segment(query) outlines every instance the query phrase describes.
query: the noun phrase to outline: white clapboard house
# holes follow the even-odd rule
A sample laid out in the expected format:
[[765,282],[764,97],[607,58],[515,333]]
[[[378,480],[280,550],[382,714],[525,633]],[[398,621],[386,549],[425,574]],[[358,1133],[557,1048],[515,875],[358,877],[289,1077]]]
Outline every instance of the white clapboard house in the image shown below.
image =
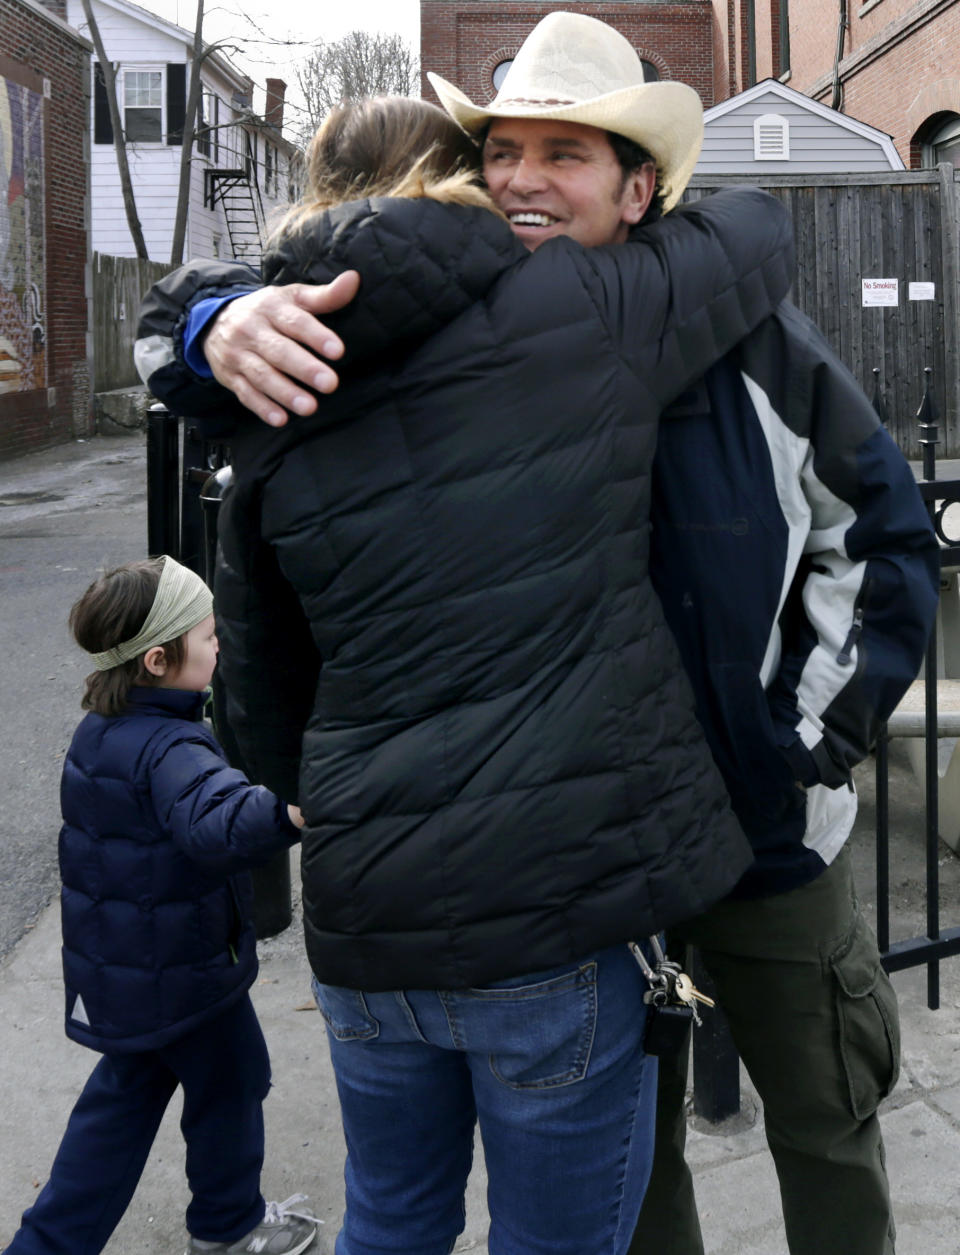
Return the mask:
[[904,169],[904,164],[890,136],[806,96],[773,79],[767,79],[704,112],[704,143],[695,176],[853,173]]
[[[232,257],[258,263],[271,212],[299,197],[300,151],[281,136],[285,85],[280,79],[268,79],[263,114],[253,112],[255,85],[218,50],[205,57],[202,67],[202,114],[194,144],[184,257]],[[151,261],[169,262],[178,195],[183,128],[193,34],[126,0],[92,0],[106,53],[116,69],[117,92],[137,210]],[[91,230],[93,250],[118,256],[135,256],[123,204],[104,78],[98,63],[94,60],[91,132]],[[67,0],[69,22],[82,33],[89,33],[80,0]]]

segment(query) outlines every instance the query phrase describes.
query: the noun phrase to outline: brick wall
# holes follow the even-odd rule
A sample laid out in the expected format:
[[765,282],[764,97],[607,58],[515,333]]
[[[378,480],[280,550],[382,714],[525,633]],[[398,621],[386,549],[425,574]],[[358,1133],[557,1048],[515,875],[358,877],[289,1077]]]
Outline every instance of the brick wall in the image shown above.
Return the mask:
[[[714,78],[713,13],[711,0],[676,0],[672,3],[657,3],[650,0],[578,0],[567,0],[563,3],[533,2],[523,3],[518,0],[421,0],[421,63],[424,70],[434,71],[461,88],[473,101],[488,102],[495,94],[491,76],[498,62],[512,58],[527,35],[544,15],[559,9],[587,14],[615,26],[632,44],[642,58],[656,64],[662,78],[685,82],[699,92],[705,107],[714,104]],[[429,99],[436,99],[424,77],[422,94]]]
[[908,31],[882,31],[846,58],[852,65],[841,64],[844,112],[889,133],[908,167],[919,165],[919,149],[912,150],[911,143],[916,133],[928,119],[941,112],[960,113],[960,7],[954,4],[933,15],[926,23]]
[[[3,346],[0,379],[0,457],[9,456],[92,432],[88,299],[88,132],[90,77],[89,45],[65,24],[61,0],[50,0],[49,11],[33,0],[0,0],[0,89],[4,94],[0,141],[0,197],[6,204],[6,219],[0,222],[0,335]],[[42,205],[42,231],[35,221]]]

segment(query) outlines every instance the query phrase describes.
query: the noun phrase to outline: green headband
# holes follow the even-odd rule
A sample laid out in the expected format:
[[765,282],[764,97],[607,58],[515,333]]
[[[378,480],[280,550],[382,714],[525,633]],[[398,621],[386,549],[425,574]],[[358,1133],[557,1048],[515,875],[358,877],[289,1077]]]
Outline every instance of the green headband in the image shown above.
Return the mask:
[[92,654],[93,664],[98,671],[106,671],[142,655],[151,648],[175,640],[209,616],[213,609],[213,597],[208,587],[199,576],[166,555],[154,602],[142,627],[136,636],[107,650]]

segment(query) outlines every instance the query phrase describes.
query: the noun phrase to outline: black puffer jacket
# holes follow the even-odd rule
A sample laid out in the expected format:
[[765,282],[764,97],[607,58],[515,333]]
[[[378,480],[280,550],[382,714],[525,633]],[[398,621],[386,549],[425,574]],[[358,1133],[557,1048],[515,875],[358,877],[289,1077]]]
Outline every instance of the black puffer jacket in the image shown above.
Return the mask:
[[295,419],[282,433],[253,423],[234,438],[238,483],[224,506],[216,599],[229,716],[254,776],[283,793],[300,763],[305,932],[311,965],[321,981],[364,989],[460,987],[552,966],[676,922],[707,907],[731,888],[751,858],[693,715],[688,685],[647,576],[650,472],[659,408],[770,311],[786,290],[792,257],[786,214],[765,194],[745,189],[706,200],[618,248],[588,250],[563,239],[526,254],[504,223],[489,213],[419,201],[362,201],[325,214],[268,260],[268,279],[320,281],[350,265],[363,277],[360,299],[335,323],[348,348],[341,387],[311,420]]

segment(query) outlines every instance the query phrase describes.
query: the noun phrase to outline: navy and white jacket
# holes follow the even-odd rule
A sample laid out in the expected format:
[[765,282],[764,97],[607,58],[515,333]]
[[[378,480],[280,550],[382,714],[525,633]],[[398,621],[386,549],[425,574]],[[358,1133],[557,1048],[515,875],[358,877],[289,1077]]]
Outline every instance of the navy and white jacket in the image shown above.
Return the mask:
[[807,318],[786,303],[663,415],[654,474],[651,573],[695,690],[697,711],[757,860],[735,891],[745,897],[786,890],[810,881],[833,860],[849,834],[857,810],[850,771],[870,750],[880,721],[888,716],[919,669],[937,604],[939,563],[935,537],[911,470],[855,381]]
[[257,970],[250,876],[247,870],[300,839],[282,801],[229,767],[217,742],[201,719],[204,695],[179,689],[132,688],[126,712],[113,718],[89,712],[79,724],[66,757],[61,785],[62,827],[59,846],[67,1035],[84,1045],[109,1053],[155,1050],[227,1009],[250,988]]

